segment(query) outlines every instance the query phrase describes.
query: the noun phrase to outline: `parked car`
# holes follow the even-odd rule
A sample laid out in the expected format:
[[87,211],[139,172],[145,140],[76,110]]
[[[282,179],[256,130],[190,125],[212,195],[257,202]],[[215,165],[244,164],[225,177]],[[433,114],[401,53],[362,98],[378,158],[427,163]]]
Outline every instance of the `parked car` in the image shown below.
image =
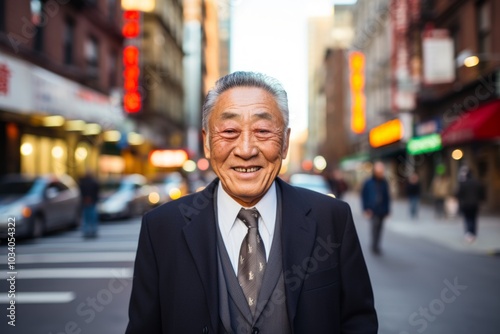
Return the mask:
[[298,173],[291,175],[289,182],[292,185],[304,188],[335,197],[330,188],[330,187],[322,175],[310,174]]
[[188,192],[188,186],[186,181],[183,177],[179,172],[173,172],[164,175],[156,179],[153,183],[157,190],[159,195],[159,204],[168,202],[172,200],[176,199],[187,194]]
[[6,238],[8,230],[7,222],[15,221],[15,237],[40,237],[47,232],[59,229],[76,227],[80,224],[81,216],[81,198],[78,186],[74,180],[68,175],[49,175],[34,177],[18,174],[5,176],[0,182],[0,237]]
[[109,219],[127,218],[143,214],[153,206],[154,201],[150,201],[151,194],[156,192],[155,188],[148,184],[146,178],[139,174],[131,174],[118,179],[110,179],[101,183],[100,200],[98,204],[98,212],[100,219],[104,220]]

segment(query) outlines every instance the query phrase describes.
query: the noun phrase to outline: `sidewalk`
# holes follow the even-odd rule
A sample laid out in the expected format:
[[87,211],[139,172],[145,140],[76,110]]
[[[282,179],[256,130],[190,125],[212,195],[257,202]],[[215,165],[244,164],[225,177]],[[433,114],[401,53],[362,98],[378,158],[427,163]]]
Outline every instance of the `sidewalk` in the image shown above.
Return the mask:
[[[403,199],[392,201],[391,210],[391,215],[387,218],[385,226],[387,230],[414,238],[421,238],[441,245],[457,251],[480,254],[495,255],[500,255],[500,217],[480,215],[478,219],[478,232],[476,241],[471,244],[464,243],[464,229],[463,218],[460,216],[449,218],[438,219],[434,217],[433,208],[426,204],[421,204],[419,210],[419,218],[412,220],[409,216],[408,202]],[[345,196],[344,200],[350,204],[355,216],[360,216],[361,208],[359,196],[357,193],[350,193]]]

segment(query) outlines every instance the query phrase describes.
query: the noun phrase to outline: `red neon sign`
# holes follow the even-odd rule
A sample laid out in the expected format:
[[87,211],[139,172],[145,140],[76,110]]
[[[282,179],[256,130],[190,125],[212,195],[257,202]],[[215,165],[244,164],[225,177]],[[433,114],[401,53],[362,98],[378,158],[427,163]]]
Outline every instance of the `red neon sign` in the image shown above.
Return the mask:
[[[142,107],[142,96],[139,90],[139,84],[140,70],[139,63],[140,51],[138,47],[133,45],[128,45],[123,50],[123,63],[124,67],[123,74],[124,81],[123,85],[124,91],[123,103],[125,111],[128,113],[135,113],[140,111]],[[140,36],[140,15],[139,11],[125,11],[123,14],[124,24],[122,29],[122,33],[126,40],[132,40]]]

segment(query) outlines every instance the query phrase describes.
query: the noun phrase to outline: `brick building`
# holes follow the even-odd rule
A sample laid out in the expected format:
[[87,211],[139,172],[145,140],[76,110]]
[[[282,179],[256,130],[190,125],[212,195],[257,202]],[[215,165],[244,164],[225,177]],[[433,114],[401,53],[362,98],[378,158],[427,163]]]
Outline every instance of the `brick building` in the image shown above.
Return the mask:
[[[101,145],[107,138],[102,134],[110,130],[123,131],[124,119],[117,88],[121,87],[121,13],[120,2],[111,0],[77,1],[58,0],[54,1],[0,1],[0,67],[1,71],[0,112],[0,160],[7,162],[0,165],[0,174],[24,172],[29,174],[64,173],[76,176],[86,169],[98,170]],[[123,168],[123,163],[118,162],[118,169]]]

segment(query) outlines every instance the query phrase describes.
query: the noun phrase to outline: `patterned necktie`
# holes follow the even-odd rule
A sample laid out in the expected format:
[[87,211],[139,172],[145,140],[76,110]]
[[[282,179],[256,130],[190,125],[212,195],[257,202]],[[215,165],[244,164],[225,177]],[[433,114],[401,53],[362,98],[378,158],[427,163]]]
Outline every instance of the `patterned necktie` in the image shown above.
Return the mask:
[[241,246],[238,264],[238,279],[253,315],[255,315],[258,295],[261,287],[265,269],[266,261],[265,248],[260,236],[258,229],[258,221],[259,213],[256,208],[248,209],[242,208],[237,217],[248,227],[248,231],[243,241]]

